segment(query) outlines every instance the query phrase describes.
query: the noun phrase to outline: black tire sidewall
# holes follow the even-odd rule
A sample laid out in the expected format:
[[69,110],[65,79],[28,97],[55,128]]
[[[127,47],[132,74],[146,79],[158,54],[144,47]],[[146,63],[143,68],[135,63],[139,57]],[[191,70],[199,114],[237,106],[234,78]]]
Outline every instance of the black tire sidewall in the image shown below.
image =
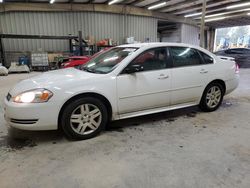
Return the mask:
[[[103,102],[98,99],[90,97],[84,97],[75,100],[68,104],[64,109],[61,117],[61,125],[63,130],[67,137],[68,137],[75,140],[80,140],[89,139],[94,137],[98,135],[105,127],[107,123],[108,118],[107,109]],[[102,116],[102,120],[100,125],[93,133],[86,135],[81,135],[77,133],[71,128],[70,123],[70,118],[72,113],[78,106],[82,104],[87,104],[85,103],[92,104],[98,107],[101,112]]]
[[[224,92],[225,92],[221,84],[219,83],[212,83],[208,85],[204,91],[201,101],[200,100],[200,105],[199,105],[202,110],[207,112],[211,112],[217,110],[220,106],[222,102],[224,96]],[[216,86],[220,88],[221,92],[221,98],[218,104],[214,108],[210,108],[207,104],[206,101],[206,97],[208,92],[211,87],[213,87]]]

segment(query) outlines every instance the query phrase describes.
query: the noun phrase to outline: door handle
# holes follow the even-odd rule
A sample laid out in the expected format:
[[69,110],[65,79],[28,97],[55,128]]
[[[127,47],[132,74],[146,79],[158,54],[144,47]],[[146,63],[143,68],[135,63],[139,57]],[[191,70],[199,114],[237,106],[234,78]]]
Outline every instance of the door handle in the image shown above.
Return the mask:
[[208,73],[208,71],[204,69],[201,69],[200,73],[203,74]]
[[162,74],[160,75],[159,75],[158,79],[166,79],[170,77],[167,75]]

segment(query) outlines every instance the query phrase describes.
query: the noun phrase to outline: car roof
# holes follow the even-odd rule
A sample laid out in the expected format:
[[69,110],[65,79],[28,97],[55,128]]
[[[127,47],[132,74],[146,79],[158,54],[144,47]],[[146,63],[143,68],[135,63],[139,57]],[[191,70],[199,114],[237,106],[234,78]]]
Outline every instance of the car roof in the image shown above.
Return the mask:
[[155,42],[153,43],[142,43],[128,44],[117,46],[120,47],[127,47],[138,48],[147,49],[145,50],[152,48],[162,47],[167,46],[175,46],[182,47],[193,48],[203,52],[211,56],[215,56],[214,54],[207,50],[198,46],[189,44],[182,43],[178,43],[162,42]]
[[189,44],[181,43],[177,43],[161,42],[156,42],[152,43],[142,43],[128,44],[117,46],[120,47],[131,47],[138,48],[151,47],[149,48],[154,47],[170,46],[176,46],[187,47],[199,49],[203,49],[201,47]]

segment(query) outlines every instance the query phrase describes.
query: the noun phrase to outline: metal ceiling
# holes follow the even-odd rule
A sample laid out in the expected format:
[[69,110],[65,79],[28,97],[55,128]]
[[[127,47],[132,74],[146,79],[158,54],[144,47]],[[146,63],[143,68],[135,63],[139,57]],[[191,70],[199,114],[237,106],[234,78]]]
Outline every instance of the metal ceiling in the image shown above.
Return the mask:
[[[206,17],[207,15],[209,20],[210,18],[210,22],[206,22],[206,26],[211,26],[216,28],[225,27],[244,25],[250,25],[250,16],[246,13],[250,13],[250,0],[207,0]],[[147,9],[151,6],[156,5],[160,3],[164,3],[164,5],[160,7],[153,9],[154,11],[171,14],[178,16],[183,17],[190,14],[201,13],[202,11],[202,4],[204,0],[144,0],[119,0],[114,4],[134,6]],[[55,0],[54,4],[59,3],[74,3],[89,4],[93,3],[98,4],[108,4],[112,0]],[[49,0],[2,0],[5,2],[43,3],[49,3]],[[201,15],[188,17],[194,20],[199,24]],[[241,3],[249,3],[245,6],[237,7],[230,9],[227,7],[234,5],[243,4]],[[214,19],[223,17],[223,19],[216,21]],[[213,19],[211,22],[211,18]]]

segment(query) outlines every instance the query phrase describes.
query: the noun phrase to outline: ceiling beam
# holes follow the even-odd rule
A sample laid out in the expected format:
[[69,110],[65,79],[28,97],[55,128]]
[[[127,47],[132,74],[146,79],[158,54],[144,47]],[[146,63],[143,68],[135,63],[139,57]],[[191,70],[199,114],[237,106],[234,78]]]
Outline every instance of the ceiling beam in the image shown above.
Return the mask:
[[135,0],[127,4],[130,5],[135,5],[140,3],[146,0]]
[[[207,23],[206,25],[212,28],[222,28],[227,27],[242,26],[250,25],[250,20],[245,17],[238,16],[240,17],[236,17],[225,20],[224,19],[222,23],[222,21],[212,22]],[[241,20],[239,23],[239,19]]]
[[174,4],[174,6],[168,6],[167,8],[165,7],[157,9],[157,11],[164,12],[169,12],[181,9],[187,8],[191,6],[198,5],[202,4],[203,2],[203,0],[187,0],[189,1],[181,2]]
[[[241,13],[239,14],[233,14],[229,16],[228,15],[225,19],[212,22],[207,22],[206,25],[215,25],[215,23],[218,23],[223,24],[225,22],[230,22],[230,20],[234,20],[238,18],[248,18],[250,17],[246,15],[247,14]],[[250,19],[248,19],[249,20],[248,24],[249,22],[250,24]],[[199,24],[198,20],[197,23],[198,24]],[[237,21],[240,23],[239,20]],[[242,24],[238,24],[240,25]]]
[[[224,8],[228,5],[232,5],[232,0],[217,0],[215,1],[207,2],[206,10],[208,11],[221,8],[226,9]],[[202,7],[199,3],[198,5],[191,6],[185,10],[177,10],[169,12],[169,13],[174,14],[179,14],[177,15],[184,14],[185,14],[196,11],[200,11],[201,12]],[[234,0],[234,2],[238,2],[241,0]]]
[[158,0],[158,1],[151,3],[144,5],[146,6],[141,6],[141,8],[147,8],[151,6],[158,5],[156,4],[167,2],[166,0]]
[[[246,7],[242,8],[244,9],[236,10],[220,9],[219,10],[215,9],[210,11],[205,12],[207,13],[206,16],[217,15],[217,18],[219,16],[225,16],[233,14],[238,14],[245,13],[245,14],[250,12],[250,6]],[[202,16],[200,15],[192,17],[194,19],[198,19]],[[212,16],[215,17],[216,17],[216,16]],[[212,18],[211,16],[210,18]]]
[[[158,10],[163,9],[170,6],[174,6],[179,3],[182,3],[182,5],[185,0],[170,0],[166,1],[162,1],[167,3],[162,7],[160,7],[156,9],[153,9],[158,11],[160,11]],[[152,5],[146,5],[146,7],[150,6]],[[150,3],[153,5],[156,3],[154,2],[155,3]]]
[[66,3],[68,4],[62,3],[49,4],[47,3],[2,3],[4,4],[0,4],[0,13],[9,12],[27,12],[32,11],[51,12],[56,12],[60,11],[65,12],[80,11],[101,12],[119,14],[124,14],[124,13],[132,15],[144,16],[151,17],[156,17],[154,18],[180,23],[184,23],[196,26],[196,23],[191,19],[180,17],[174,15],[152,11],[146,9],[140,8],[133,6],[126,6],[117,4],[110,6],[106,4],[78,4],[74,3],[72,4]]
[[137,0],[125,0],[123,3],[128,5],[136,1]]

